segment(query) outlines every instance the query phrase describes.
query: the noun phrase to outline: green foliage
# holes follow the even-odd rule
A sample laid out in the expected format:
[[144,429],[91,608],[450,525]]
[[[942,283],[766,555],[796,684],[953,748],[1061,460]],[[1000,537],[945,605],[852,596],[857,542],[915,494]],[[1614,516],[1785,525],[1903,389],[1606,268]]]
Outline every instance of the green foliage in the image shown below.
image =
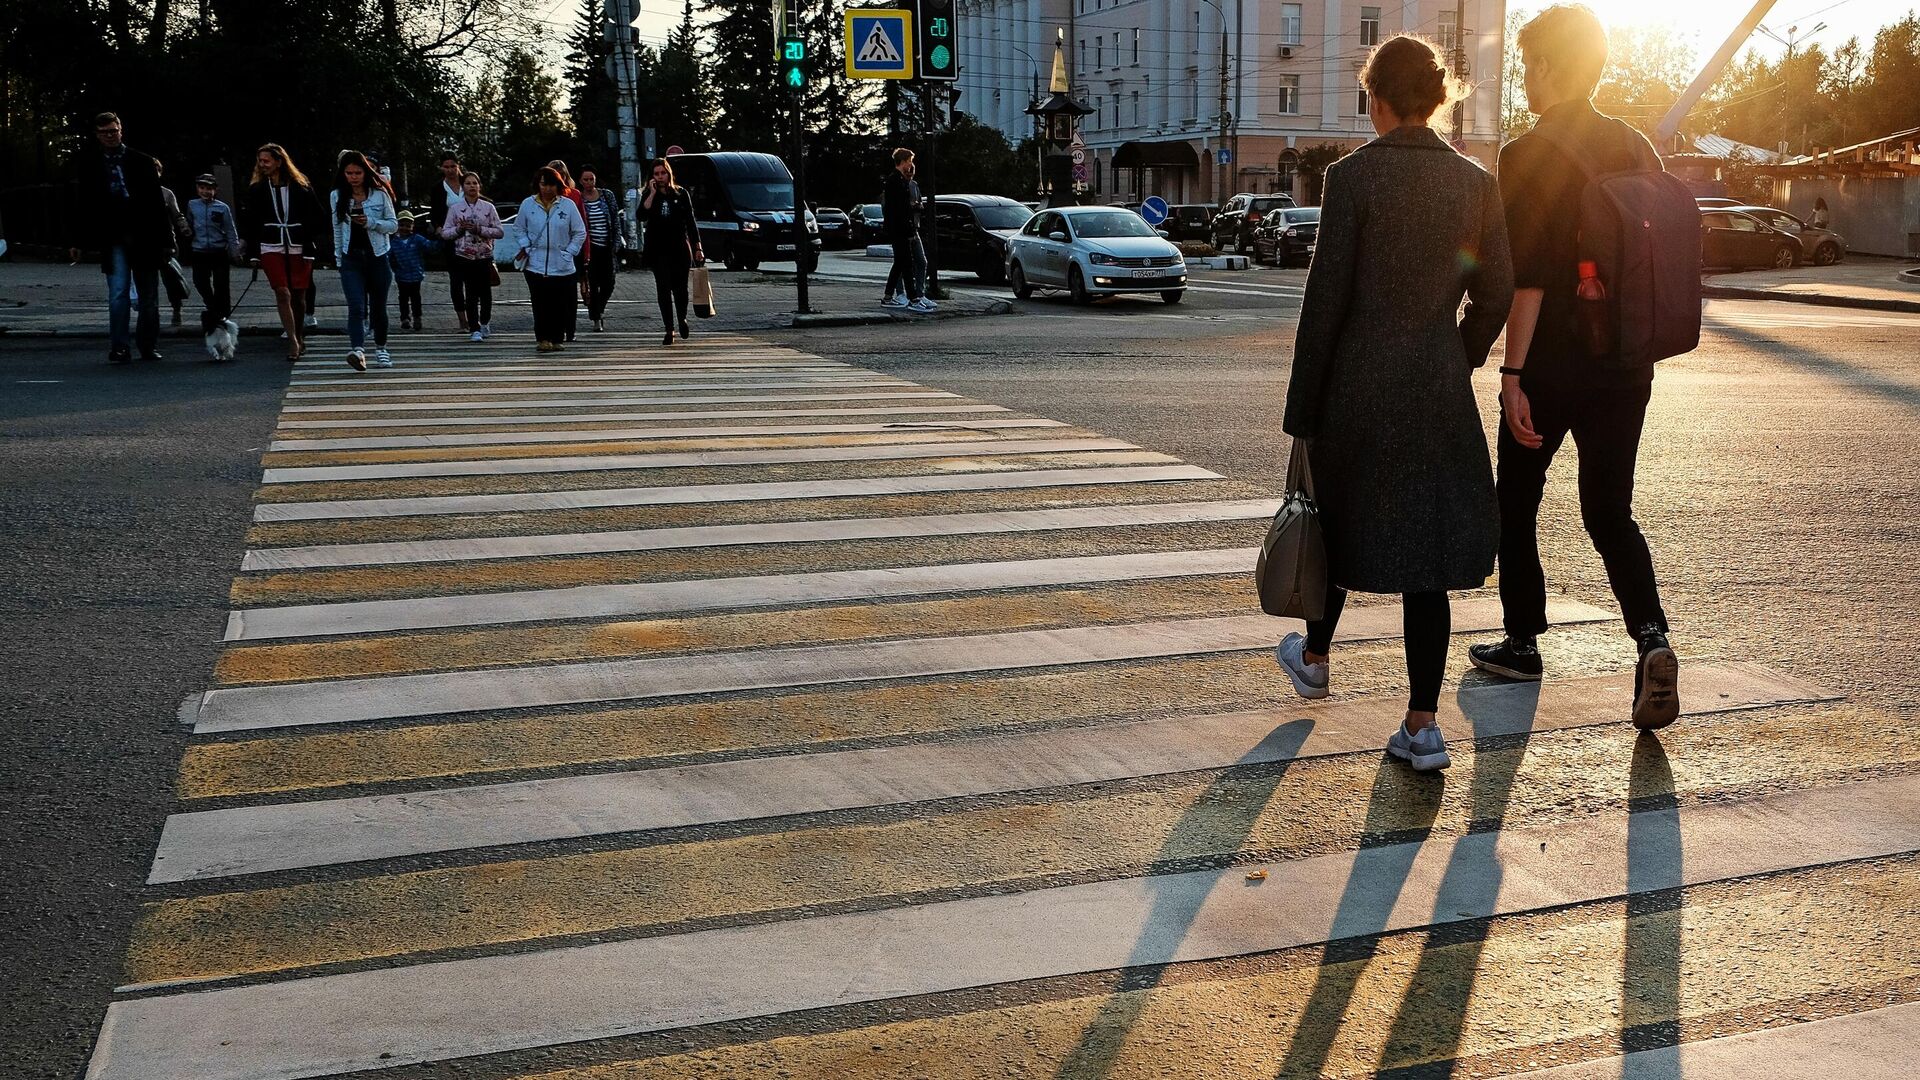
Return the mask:
[[1030,199],[1037,185],[1037,162],[1030,146],[1024,154],[1012,147],[998,130],[981,124],[967,113],[955,113],[952,125],[940,135],[938,153],[940,189],[948,192],[999,195],[1017,199]]

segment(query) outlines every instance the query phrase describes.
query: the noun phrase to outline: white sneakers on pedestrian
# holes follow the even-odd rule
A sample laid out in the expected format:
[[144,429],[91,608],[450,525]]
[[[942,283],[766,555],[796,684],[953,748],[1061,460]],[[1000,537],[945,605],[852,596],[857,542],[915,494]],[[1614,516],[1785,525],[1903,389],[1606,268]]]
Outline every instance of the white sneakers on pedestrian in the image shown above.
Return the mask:
[[309,314],[304,317],[303,328],[309,330],[317,329],[320,325],[316,315]]
[[1326,661],[1309,665],[1304,659],[1305,636],[1297,632],[1288,634],[1275,649],[1276,660],[1289,677],[1297,694],[1303,699],[1314,700],[1325,698],[1329,693],[1329,665]]
[[470,341],[475,342],[480,342],[485,340],[485,335],[481,330],[475,329],[470,335]]
[[346,359],[348,366],[358,371],[367,371],[367,359],[364,350],[356,348],[348,353]]
[[904,308],[909,305],[906,299],[903,295],[896,293],[890,293],[885,296],[881,302],[882,306],[894,308]]
[[1443,736],[1437,723],[1430,725],[1410,734],[1403,723],[1397,726],[1386,747],[1388,754],[1406,761],[1416,771],[1436,771],[1448,768],[1451,762]]
[[909,310],[921,313],[929,313],[938,310],[938,305],[930,299],[924,296],[906,305]]
[[482,340],[490,339],[490,323],[482,323],[478,331]]
[[390,368],[394,366],[394,362],[388,349],[384,347],[376,347],[371,362],[373,367]]

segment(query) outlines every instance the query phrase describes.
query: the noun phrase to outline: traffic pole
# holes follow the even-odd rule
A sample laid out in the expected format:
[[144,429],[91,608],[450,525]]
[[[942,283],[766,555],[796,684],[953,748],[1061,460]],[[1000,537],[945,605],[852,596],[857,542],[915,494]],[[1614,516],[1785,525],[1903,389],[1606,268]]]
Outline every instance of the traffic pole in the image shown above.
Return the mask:
[[939,131],[939,116],[934,102],[933,82],[925,80],[919,80],[927,122],[926,168],[924,177],[921,181],[922,196],[926,201],[928,213],[924,247],[928,269],[927,294],[931,299],[944,300],[948,298],[939,284],[938,269],[937,205],[935,195],[935,177]]
[[794,204],[793,228],[795,249],[797,300],[796,314],[813,314],[809,299],[809,263],[811,256],[811,237],[806,228],[806,170],[803,113],[800,93],[792,94]]

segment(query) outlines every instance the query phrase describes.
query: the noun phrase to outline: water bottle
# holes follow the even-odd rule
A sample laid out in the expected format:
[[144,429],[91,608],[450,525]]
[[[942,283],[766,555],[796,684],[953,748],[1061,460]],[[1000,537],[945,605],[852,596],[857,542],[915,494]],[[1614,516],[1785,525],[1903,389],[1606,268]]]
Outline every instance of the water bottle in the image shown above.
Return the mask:
[[1603,357],[1611,354],[1615,348],[1611,309],[1605,285],[1598,276],[1596,262],[1584,259],[1578,265],[1579,280],[1576,291],[1581,334],[1588,354],[1595,357]]

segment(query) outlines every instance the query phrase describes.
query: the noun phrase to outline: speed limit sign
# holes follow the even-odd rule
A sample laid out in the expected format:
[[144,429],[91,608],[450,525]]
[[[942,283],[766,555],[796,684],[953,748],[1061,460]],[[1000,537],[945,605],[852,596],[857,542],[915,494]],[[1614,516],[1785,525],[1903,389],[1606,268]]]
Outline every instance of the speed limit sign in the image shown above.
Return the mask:
[[1074,148],[1071,152],[1070,157],[1072,164],[1077,165],[1084,164],[1086,159],[1085,150],[1078,148]]

